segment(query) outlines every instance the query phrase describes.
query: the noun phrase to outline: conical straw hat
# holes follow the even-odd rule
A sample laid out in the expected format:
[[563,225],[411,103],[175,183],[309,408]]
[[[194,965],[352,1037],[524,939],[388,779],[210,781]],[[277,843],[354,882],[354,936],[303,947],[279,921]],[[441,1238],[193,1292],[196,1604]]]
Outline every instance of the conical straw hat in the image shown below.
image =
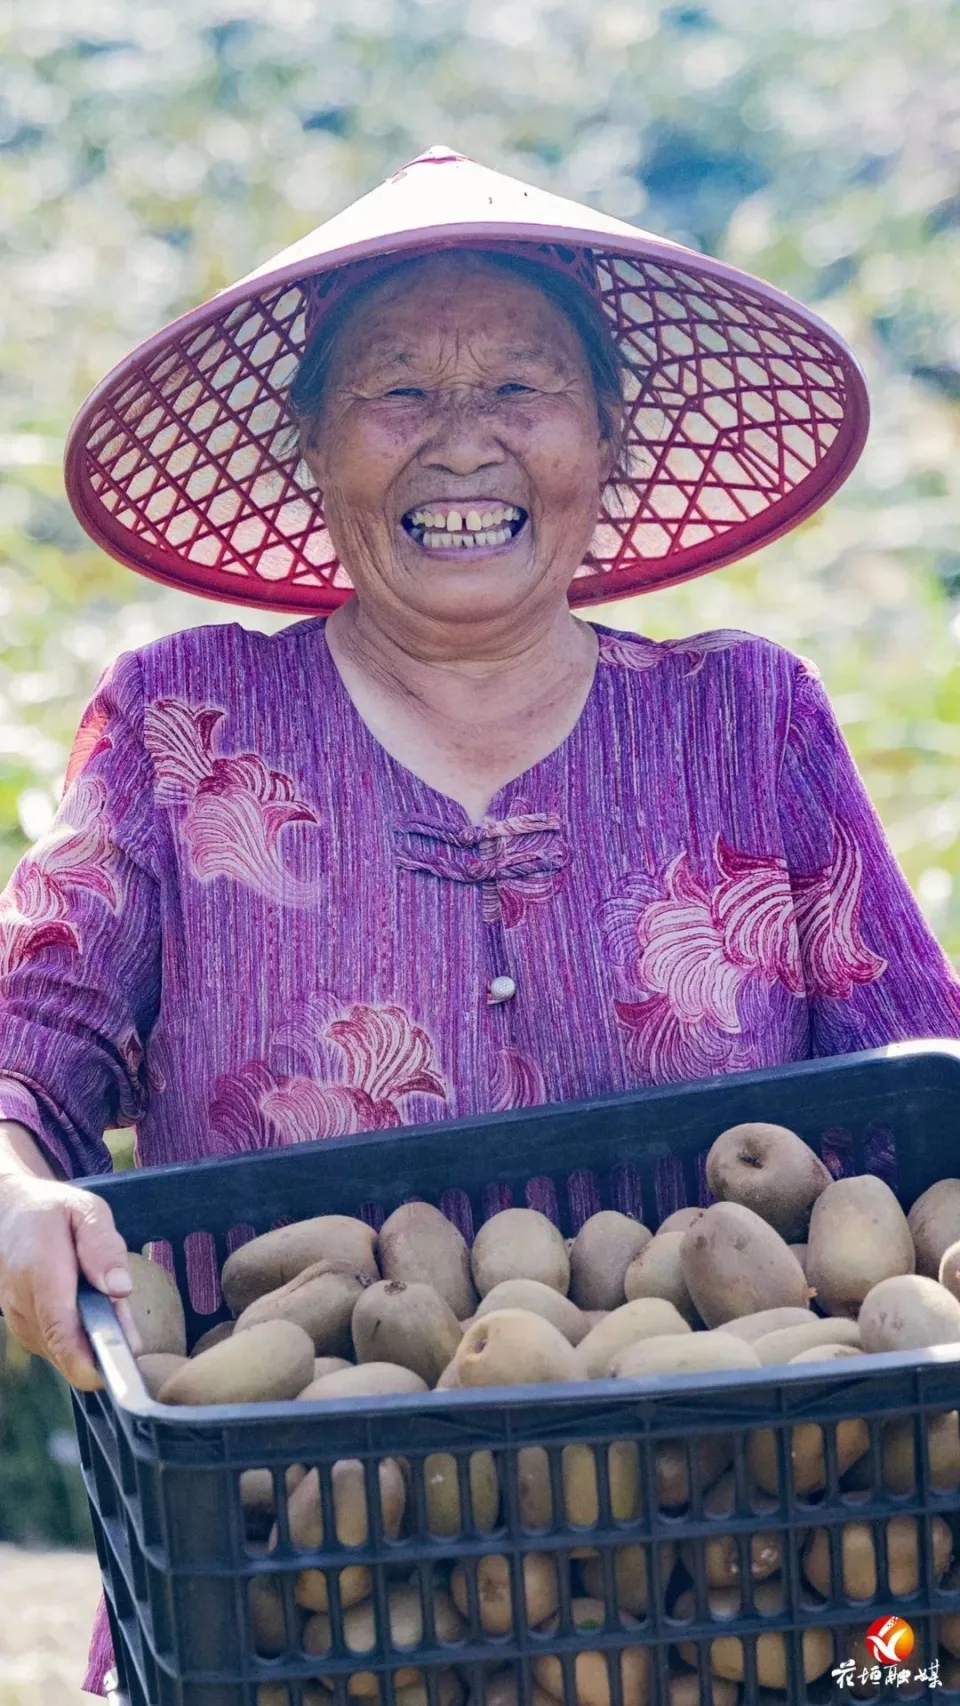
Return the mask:
[[703,574],[768,542],[806,518],[834,492],[854,466],[867,433],[868,405],[861,370],[838,335],[792,298],[743,272],[571,201],[494,172],[442,147],[430,151],[238,283],[178,319],[125,358],[85,401],[70,432],[66,456],[67,493],[83,526],[112,556],[149,577],[217,599],[303,614],[328,612],[351,594],[325,528],[321,494],[301,461],[286,413],[286,392],[322,300],[350,285],[349,264],[453,247],[508,247],[566,268],[596,293],[630,364],[624,470],[606,486],[591,549],[569,591],[575,606],[624,596]]

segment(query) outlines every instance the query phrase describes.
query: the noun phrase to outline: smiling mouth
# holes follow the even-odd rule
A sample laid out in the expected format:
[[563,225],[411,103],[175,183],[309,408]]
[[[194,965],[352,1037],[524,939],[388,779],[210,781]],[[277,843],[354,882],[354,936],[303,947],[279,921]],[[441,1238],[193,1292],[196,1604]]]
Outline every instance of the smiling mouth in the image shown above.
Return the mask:
[[402,525],[410,537],[426,551],[471,550],[481,548],[498,548],[509,543],[520,534],[527,520],[527,512],[517,505],[492,504],[456,508],[449,505],[424,505],[408,511],[402,519]]

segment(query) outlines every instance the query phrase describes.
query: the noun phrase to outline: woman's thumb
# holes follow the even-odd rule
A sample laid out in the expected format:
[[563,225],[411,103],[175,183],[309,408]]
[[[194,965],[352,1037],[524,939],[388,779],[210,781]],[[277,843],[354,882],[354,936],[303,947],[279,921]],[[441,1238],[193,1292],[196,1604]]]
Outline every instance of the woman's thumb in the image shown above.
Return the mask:
[[133,1289],[127,1247],[116,1229],[110,1209],[101,1199],[91,1192],[77,1191],[71,1208],[78,1265],[87,1280],[100,1291],[114,1298],[126,1298]]

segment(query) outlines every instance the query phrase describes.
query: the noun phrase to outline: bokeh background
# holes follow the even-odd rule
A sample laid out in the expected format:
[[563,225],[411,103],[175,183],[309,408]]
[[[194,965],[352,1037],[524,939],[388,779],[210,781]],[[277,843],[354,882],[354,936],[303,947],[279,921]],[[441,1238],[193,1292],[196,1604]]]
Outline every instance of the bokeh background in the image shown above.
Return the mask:
[[[949,954],[960,960],[960,4],[953,0],[804,0],[790,7],[748,0],[181,0],[0,0],[0,349],[0,878],[51,820],[73,729],[98,672],[118,651],[196,621],[278,622],[163,592],[114,565],[85,541],[64,500],[60,468],[63,436],[82,397],[116,359],[175,313],[243,274],[434,142],[745,266],[810,303],[849,339],[865,366],[874,402],[874,430],[857,473],[823,513],[751,560],[680,589],[613,606],[599,617],[661,637],[726,625],[761,632],[815,659],[908,879]],[[55,1381],[8,1345],[0,1353],[0,1540],[69,1542],[86,1537],[63,1396]],[[4,1682],[0,1647],[0,1706],[19,1702],[18,1682]],[[34,1677],[30,1702],[75,1698],[40,1692]]]

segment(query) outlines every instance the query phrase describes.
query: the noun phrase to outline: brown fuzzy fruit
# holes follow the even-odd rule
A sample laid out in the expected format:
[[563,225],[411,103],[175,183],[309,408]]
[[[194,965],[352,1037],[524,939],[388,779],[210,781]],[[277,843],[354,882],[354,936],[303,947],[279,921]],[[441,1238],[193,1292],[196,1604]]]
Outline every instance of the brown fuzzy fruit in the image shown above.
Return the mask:
[[127,1304],[140,1340],[140,1355],[163,1353],[185,1356],[187,1347],[184,1309],[175,1280],[163,1266],[142,1256],[132,1253],[127,1257],[133,1285]]
[[[573,1660],[577,1706],[612,1706],[613,1694],[606,1652],[578,1650]],[[650,1651],[649,1646],[639,1644],[610,1651],[611,1665],[618,1665],[623,1706],[646,1706],[650,1698]],[[560,1657],[543,1652],[531,1659],[531,1668],[538,1683],[559,1701],[565,1698],[563,1672]],[[585,1598],[572,1600],[570,1606],[573,1623],[578,1633],[585,1636],[591,1630],[602,1631],[607,1620],[603,1602]],[[636,1621],[626,1613],[620,1613],[621,1624],[628,1629],[635,1626]],[[544,1624],[544,1632],[553,1633],[557,1620],[554,1615]]]
[[631,1263],[625,1275],[624,1288],[627,1301],[633,1301],[642,1297],[657,1297],[670,1302],[691,1326],[699,1324],[699,1318],[683,1276],[680,1254],[685,1228],[673,1231],[659,1232]]
[[472,1280],[469,1249],[459,1230],[439,1209],[427,1202],[409,1202],[400,1205],[385,1221],[379,1232],[377,1251],[383,1279],[427,1283],[442,1297],[460,1321],[469,1317],[476,1308],[477,1296]]
[[718,1200],[738,1203],[758,1214],[786,1239],[802,1239],[814,1201],[831,1182],[831,1175],[812,1149],[787,1127],[759,1122],[748,1122],[729,1128],[716,1139],[706,1158],[707,1185]]
[[359,1364],[377,1361],[391,1362],[410,1368],[432,1387],[455,1355],[461,1339],[461,1327],[449,1305],[428,1283],[387,1280],[371,1285],[358,1297],[353,1311],[351,1327],[353,1342]]
[[371,1282],[368,1273],[355,1271],[325,1260],[310,1265],[283,1286],[258,1298],[241,1313],[235,1324],[235,1333],[240,1333],[261,1322],[276,1319],[290,1320],[301,1326],[312,1338],[316,1355],[331,1355],[341,1357],[352,1350],[351,1320],[355,1304]]
[[652,1233],[639,1222],[615,1210],[605,1210],[592,1215],[583,1225],[573,1242],[570,1254],[570,1296],[581,1309],[615,1309],[625,1301],[624,1280],[629,1265],[652,1240]]
[[538,1280],[564,1294],[568,1292],[570,1273],[569,1260],[563,1237],[556,1226],[538,1211],[525,1208],[510,1208],[495,1214],[477,1232],[471,1252],[472,1273],[479,1295],[484,1297],[498,1284],[507,1279],[525,1278]]
[[833,1181],[815,1202],[809,1226],[806,1273],[819,1307],[827,1314],[856,1318],[867,1293],[883,1279],[915,1271],[914,1247],[907,1220],[893,1192],[881,1179],[868,1174]]
[[895,1276],[881,1281],[868,1292],[857,1318],[862,1349],[869,1354],[960,1343],[960,1302],[935,1280],[926,1276],[908,1274]]
[[372,1281],[379,1278],[374,1253],[376,1234],[370,1226],[356,1218],[342,1215],[324,1215],[275,1229],[247,1242],[229,1256],[222,1269],[221,1284],[224,1297],[233,1314],[238,1315],[257,1298],[286,1284],[307,1267],[319,1261],[329,1261],[354,1271],[366,1273]]
[[553,1288],[535,1280],[517,1279],[499,1282],[479,1303],[474,1319],[479,1319],[499,1309],[522,1309],[541,1316],[558,1328],[573,1346],[579,1343],[589,1330],[589,1322],[583,1311],[572,1301]]
[[713,1328],[772,1305],[802,1307],[809,1298],[805,1274],[780,1234],[751,1209],[733,1202],[718,1202],[706,1210],[702,1218],[685,1233],[680,1253],[683,1275],[696,1308],[707,1325]]
[[313,1368],[313,1342],[302,1328],[283,1319],[255,1325],[242,1335],[235,1335],[195,1358],[188,1359],[167,1379],[159,1393],[159,1401],[166,1404],[199,1405],[279,1401],[295,1398],[309,1379]]
[[934,1278],[938,1278],[941,1259],[949,1246],[960,1239],[960,1179],[946,1178],[937,1181],[918,1197],[909,1211],[907,1218],[916,1253],[916,1270],[919,1274]]
[[473,1322],[461,1341],[454,1361],[461,1387],[501,1386],[578,1380],[582,1378],[576,1352],[560,1331],[543,1318],[521,1310],[501,1310]]

